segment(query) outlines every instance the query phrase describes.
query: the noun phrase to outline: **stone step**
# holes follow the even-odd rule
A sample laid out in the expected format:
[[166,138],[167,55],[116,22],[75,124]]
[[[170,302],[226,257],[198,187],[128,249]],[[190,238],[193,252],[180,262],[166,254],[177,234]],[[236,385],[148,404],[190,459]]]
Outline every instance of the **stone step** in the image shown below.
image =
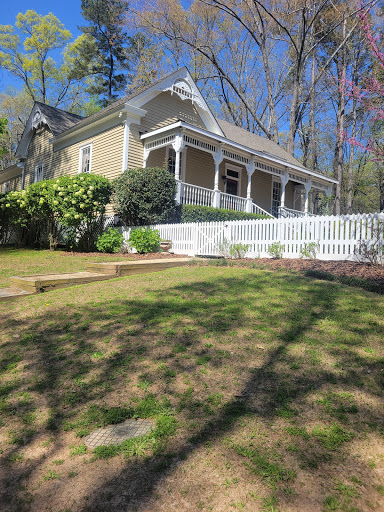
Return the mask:
[[68,287],[80,284],[83,284],[110,279],[111,276],[99,273],[86,271],[84,272],[62,274],[35,275],[29,276],[14,276],[10,278],[10,284],[11,288],[21,289],[31,293],[38,293],[60,288]]
[[3,301],[7,301],[15,299],[18,299],[22,297],[31,295],[35,292],[31,292],[17,288],[0,288],[0,302]]
[[146,273],[159,271],[173,267],[182,266],[191,261],[191,258],[171,258],[167,259],[162,259],[145,260],[127,261],[108,262],[100,263],[90,263],[86,265],[87,270],[103,274],[107,274],[111,276],[121,276]]

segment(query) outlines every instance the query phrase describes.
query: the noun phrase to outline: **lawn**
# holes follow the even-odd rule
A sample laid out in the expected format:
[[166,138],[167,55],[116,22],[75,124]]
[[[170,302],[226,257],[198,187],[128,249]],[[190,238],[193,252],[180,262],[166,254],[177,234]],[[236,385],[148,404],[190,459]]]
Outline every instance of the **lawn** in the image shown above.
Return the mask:
[[[358,512],[384,510],[383,343],[384,297],[364,290],[279,271],[195,265],[152,274],[122,278],[32,296],[17,302],[1,303],[0,370],[1,511],[112,511],[118,512],[220,511],[318,512],[327,511]],[[86,448],[82,438],[95,428],[131,417],[153,418],[157,426],[151,435],[121,445],[92,451]]]
[[0,287],[5,287],[9,285],[9,277],[16,275],[21,275],[59,273],[67,273],[81,271],[85,270],[85,264],[92,262],[105,261],[111,255],[89,256],[72,256],[72,253],[67,253],[63,251],[34,250],[28,249],[0,248]]

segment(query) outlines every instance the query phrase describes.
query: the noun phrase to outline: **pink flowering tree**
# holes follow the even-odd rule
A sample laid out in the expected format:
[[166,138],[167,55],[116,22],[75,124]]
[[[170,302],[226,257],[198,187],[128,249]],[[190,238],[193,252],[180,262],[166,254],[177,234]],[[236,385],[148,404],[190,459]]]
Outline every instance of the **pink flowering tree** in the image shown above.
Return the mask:
[[[382,35],[374,33],[369,11],[365,9],[361,9],[359,13],[363,33],[374,64],[370,75],[362,78],[360,85],[348,80],[347,84],[349,91],[349,96],[357,100],[365,111],[370,114],[370,132],[366,140],[347,135],[346,140],[351,144],[371,154],[371,160],[384,166],[384,135],[383,131],[384,111],[384,41]],[[384,210],[384,172],[381,172],[379,181],[380,203],[380,211]]]

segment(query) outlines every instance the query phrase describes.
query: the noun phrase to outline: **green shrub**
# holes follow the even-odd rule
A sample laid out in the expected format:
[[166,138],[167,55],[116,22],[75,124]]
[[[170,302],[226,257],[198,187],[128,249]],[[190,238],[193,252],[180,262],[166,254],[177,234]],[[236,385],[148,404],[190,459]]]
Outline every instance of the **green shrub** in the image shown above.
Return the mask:
[[245,257],[245,255],[249,248],[249,244],[236,243],[232,243],[225,238],[224,237],[223,241],[218,244],[218,250],[221,256],[225,258],[240,259]]
[[275,242],[269,246],[267,251],[270,256],[275,259],[280,259],[283,257],[283,253],[285,249],[285,246],[279,242]]
[[269,218],[265,215],[256,214],[231,210],[210,207],[206,206],[190,205],[183,205],[181,208],[181,222],[185,223],[194,222],[211,222],[241,220],[249,220]]
[[129,242],[130,246],[136,249],[141,254],[145,253],[158,252],[160,247],[160,236],[159,231],[150,228],[140,227],[142,228],[133,229],[130,234]]
[[89,173],[84,173],[74,176],[63,176],[53,181],[49,189],[48,201],[51,208],[55,213],[60,224],[68,228],[69,238],[75,245],[82,249],[89,250],[93,249],[96,236],[100,229],[106,206],[109,202],[112,191],[112,184],[107,178]]
[[26,191],[11,191],[5,194],[0,194],[0,242],[2,239],[5,244],[13,231],[17,234],[18,243],[21,242],[23,228],[28,228],[29,222],[29,216],[26,203]]
[[114,197],[115,211],[126,226],[137,226],[148,225],[166,222],[174,218],[177,211],[175,199],[176,189],[176,182],[174,177],[167,169],[161,168],[140,168],[126,170],[124,174],[117,178],[114,183]]
[[312,259],[316,259],[316,255],[319,249],[319,244],[316,242],[312,242],[308,243],[304,243],[300,250],[300,257],[301,259],[305,258]]
[[37,231],[49,238],[50,249],[54,249],[58,243],[61,229],[65,228],[70,239],[75,243],[81,245],[89,251],[93,247],[96,230],[100,230],[101,219],[105,212],[106,205],[109,203],[112,190],[112,185],[108,179],[100,176],[86,173],[73,176],[63,176],[54,180],[45,180],[31,185],[22,191],[10,192],[0,197],[0,221],[5,225],[7,224],[28,230],[33,224]]
[[123,235],[119,233],[118,229],[114,228],[109,228],[108,231],[99,236],[96,243],[96,246],[99,251],[109,253],[117,253],[122,245],[124,241]]

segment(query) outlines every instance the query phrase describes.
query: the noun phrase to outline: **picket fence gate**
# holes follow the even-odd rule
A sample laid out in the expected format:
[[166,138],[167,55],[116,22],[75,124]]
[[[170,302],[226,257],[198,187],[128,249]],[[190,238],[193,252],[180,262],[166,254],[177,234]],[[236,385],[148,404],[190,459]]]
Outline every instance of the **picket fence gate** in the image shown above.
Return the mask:
[[[174,224],[165,224],[150,226],[159,231],[162,240],[172,240],[172,251],[177,254],[184,254],[192,256],[223,256],[223,247],[232,244],[243,244],[248,246],[246,257],[253,258],[270,257],[268,250],[271,245],[277,242],[284,246],[283,258],[298,258],[306,245],[314,242],[317,246],[317,258],[324,260],[356,260],[356,254],[360,249],[359,241],[364,240],[370,245],[375,245],[381,253],[383,249],[383,235],[384,213],[371,214],[336,216],[310,216],[298,218],[265,219],[221,222]],[[120,228],[125,240],[129,239],[130,231],[135,228],[124,227]]]

